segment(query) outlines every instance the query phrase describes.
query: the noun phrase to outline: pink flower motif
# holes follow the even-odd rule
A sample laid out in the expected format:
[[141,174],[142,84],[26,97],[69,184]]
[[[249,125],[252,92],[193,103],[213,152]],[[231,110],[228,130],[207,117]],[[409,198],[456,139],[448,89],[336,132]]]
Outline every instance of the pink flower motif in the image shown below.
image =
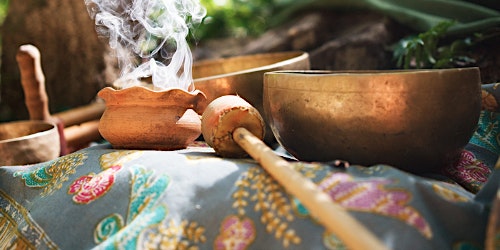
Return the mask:
[[396,218],[419,230],[425,237],[432,238],[432,231],[429,224],[421,214],[414,208],[408,205],[412,195],[407,190],[393,189],[386,188],[385,185],[391,184],[391,180],[385,179],[354,180],[352,176],[344,173],[335,173],[326,177],[319,183],[319,187],[331,197],[337,203],[346,208],[353,210],[369,212],[379,214]]
[[466,150],[462,150],[461,157],[459,161],[455,166],[449,167],[445,171],[455,177],[460,179],[460,182],[465,182],[467,183],[472,182],[476,182],[485,183],[488,179],[488,178],[491,173],[491,171],[482,161],[478,160],[472,152]]
[[220,227],[220,233],[215,240],[214,245],[214,249],[227,250],[227,249],[242,250],[247,249],[250,244],[254,241],[256,233],[254,225],[252,221],[248,218],[241,220],[238,216],[232,215],[225,219],[222,223]]
[[95,200],[103,195],[110,189],[113,184],[115,180],[115,173],[119,171],[123,167],[119,166],[113,166],[107,169],[96,175],[92,173],[88,175],[80,177],[76,180],[70,185],[68,193],[71,194],[75,194],[72,198],[74,202],[81,204],[87,204]]

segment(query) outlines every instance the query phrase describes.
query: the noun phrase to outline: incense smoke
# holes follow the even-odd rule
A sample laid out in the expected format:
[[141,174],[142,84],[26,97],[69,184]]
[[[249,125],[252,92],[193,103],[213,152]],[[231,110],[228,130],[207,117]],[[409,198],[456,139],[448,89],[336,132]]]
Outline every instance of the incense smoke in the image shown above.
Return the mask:
[[115,82],[116,87],[125,88],[139,84],[141,78],[152,77],[153,85],[159,89],[178,88],[189,90],[192,86],[192,54],[186,39],[190,29],[193,25],[201,23],[206,14],[206,9],[200,4],[199,0],[85,0],[90,15],[95,21],[97,33],[108,38],[110,46],[117,54],[121,73],[120,79]]

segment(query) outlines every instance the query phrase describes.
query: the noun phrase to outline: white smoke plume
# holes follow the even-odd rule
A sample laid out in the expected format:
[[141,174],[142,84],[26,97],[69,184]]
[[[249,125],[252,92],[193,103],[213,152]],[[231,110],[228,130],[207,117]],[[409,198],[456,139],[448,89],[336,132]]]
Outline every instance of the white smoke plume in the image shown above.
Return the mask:
[[97,31],[99,35],[107,37],[111,48],[117,53],[122,74],[119,80],[114,83],[122,85],[115,87],[125,88],[139,84],[141,78],[152,77],[153,85],[158,89],[179,88],[189,90],[192,86],[192,54],[186,38],[190,30],[193,26],[201,23],[206,14],[206,9],[200,4],[199,0],[85,0],[89,14],[95,21]]

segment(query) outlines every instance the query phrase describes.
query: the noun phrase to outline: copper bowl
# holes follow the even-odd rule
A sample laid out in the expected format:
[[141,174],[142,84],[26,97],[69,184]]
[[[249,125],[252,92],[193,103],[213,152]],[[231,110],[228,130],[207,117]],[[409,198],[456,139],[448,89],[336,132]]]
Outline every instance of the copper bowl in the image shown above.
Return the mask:
[[[209,103],[220,96],[227,95],[238,95],[247,101],[253,106],[263,115],[262,97],[263,87],[263,73],[280,70],[308,70],[310,67],[309,57],[306,52],[296,51],[290,52],[285,52],[267,53],[239,56],[227,58],[206,60],[196,62],[193,66],[193,75],[195,88],[201,90],[206,96]],[[270,141],[274,140],[271,130],[267,128],[265,141]]]
[[300,160],[309,161],[320,161],[345,160],[353,164],[367,165],[380,164],[388,164],[412,172],[429,172],[452,163],[457,159],[462,148],[467,144],[475,130],[480,115],[481,95],[479,68],[464,68],[462,69],[391,71],[355,71],[345,72],[323,71],[286,71],[266,73],[264,77],[263,99],[265,114],[272,130],[279,143],[291,154]]
[[56,125],[41,121],[17,121],[17,122],[0,123],[0,166],[33,164],[43,162],[57,158],[60,153],[60,143],[58,130]]

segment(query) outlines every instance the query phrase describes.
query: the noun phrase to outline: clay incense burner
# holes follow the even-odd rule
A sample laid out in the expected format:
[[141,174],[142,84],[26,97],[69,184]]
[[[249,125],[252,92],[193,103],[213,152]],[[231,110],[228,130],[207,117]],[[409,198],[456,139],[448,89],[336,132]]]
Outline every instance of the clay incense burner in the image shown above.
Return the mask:
[[99,91],[98,96],[104,99],[107,106],[99,123],[99,132],[115,149],[137,149],[170,150],[183,149],[201,135],[201,122],[200,117],[207,104],[206,97],[199,89],[189,92],[176,88],[158,91],[142,86],[136,86],[118,90],[108,87]]

